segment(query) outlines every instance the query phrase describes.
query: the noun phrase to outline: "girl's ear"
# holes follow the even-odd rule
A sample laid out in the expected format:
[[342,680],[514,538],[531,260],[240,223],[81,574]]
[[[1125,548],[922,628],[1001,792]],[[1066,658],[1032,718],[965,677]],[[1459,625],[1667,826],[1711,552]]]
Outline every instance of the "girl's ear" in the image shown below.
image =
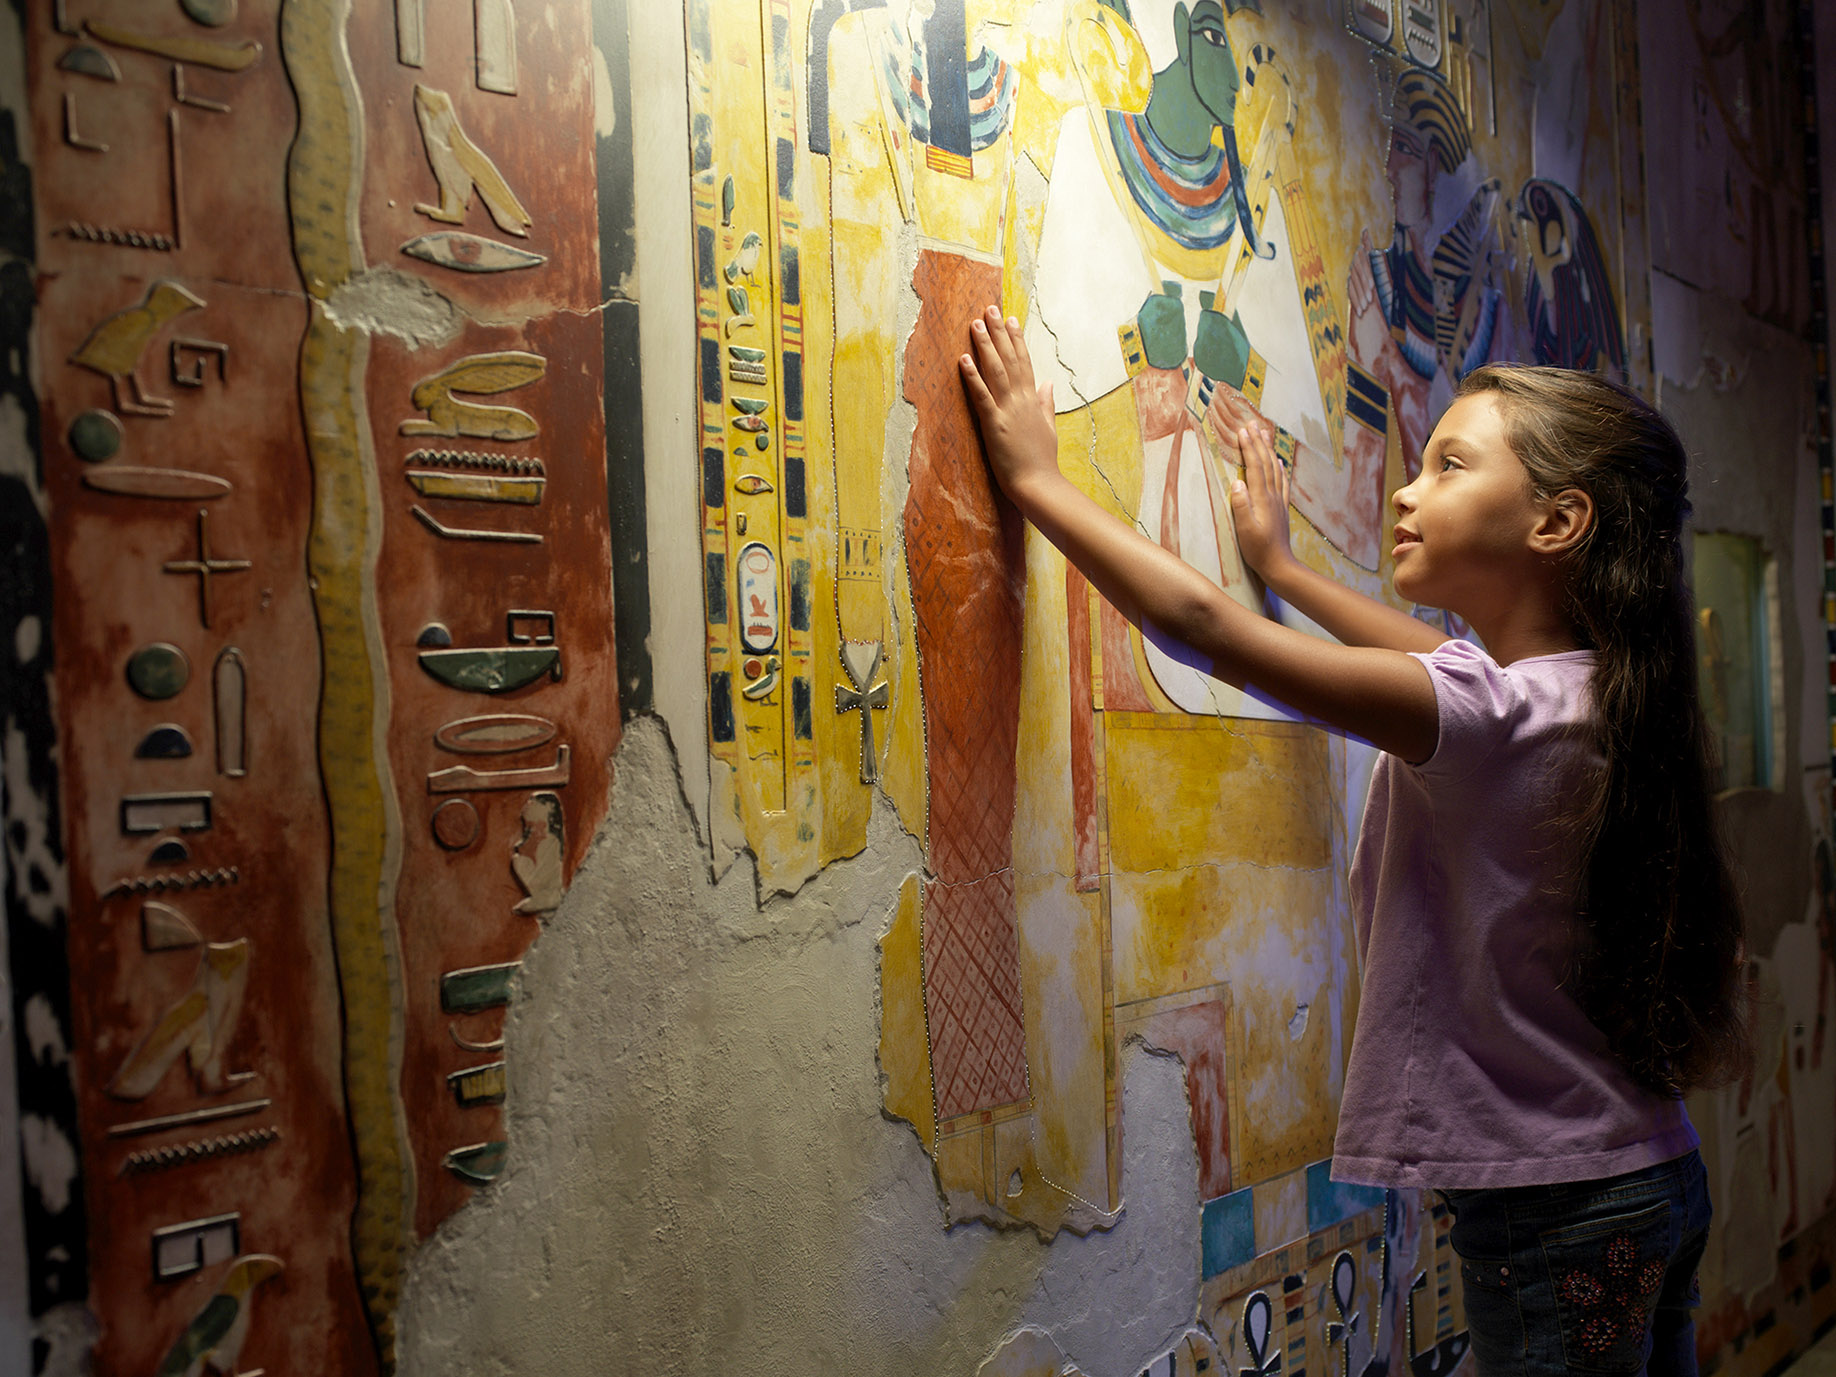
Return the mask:
[[1565,555],[1580,545],[1591,531],[1595,520],[1595,507],[1591,495],[1581,488],[1571,487],[1560,491],[1546,501],[1542,517],[1530,535],[1531,548],[1539,553],[1554,556]]

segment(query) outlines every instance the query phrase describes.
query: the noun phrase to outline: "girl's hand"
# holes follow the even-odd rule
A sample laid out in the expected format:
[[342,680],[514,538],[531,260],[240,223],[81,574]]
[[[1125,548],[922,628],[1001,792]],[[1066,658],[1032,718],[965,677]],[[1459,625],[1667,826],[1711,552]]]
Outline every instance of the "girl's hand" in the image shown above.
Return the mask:
[[1058,475],[1056,430],[1050,385],[1037,387],[1018,321],[1003,317],[998,307],[992,306],[971,327],[971,352],[960,359],[965,389],[979,423],[990,466],[1003,490],[1015,499],[1029,481]]
[[1231,484],[1230,500],[1237,543],[1244,562],[1267,582],[1273,582],[1285,563],[1293,559],[1290,541],[1289,508],[1290,477],[1272,448],[1271,433],[1256,425],[1237,430],[1237,445],[1244,464],[1244,478]]

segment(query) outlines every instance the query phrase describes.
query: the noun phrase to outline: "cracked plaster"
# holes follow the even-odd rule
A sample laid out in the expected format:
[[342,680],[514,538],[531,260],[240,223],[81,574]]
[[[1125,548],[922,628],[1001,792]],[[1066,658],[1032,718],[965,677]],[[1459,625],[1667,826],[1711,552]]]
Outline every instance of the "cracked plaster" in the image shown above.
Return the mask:
[[402,1372],[687,1373],[713,1372],[742,1354],[751,1370],[969,1373],[1019,1325],[1045,1330],[1088,1377],[1128,1377],[1193,1323],[1199,1306],[1198,1167],[1178,1061],[1133,1044],[1123,1054],[1125,1212],[1114,1229],[1042,1245],[1030,1230],[938,1229],[939,1201],[909,1129],[878,1114],[876,946],[888,896],[917,862],[916,848],[884,808],[876,810],[866,853],[832,865],[762,916],[743,865],[713,880],[689,827],[678,761],[662,722],[639,717],[623,737],[608,821],[549,927],[530,950],[508,1028],[510,1165],[496,1184],[443,1226],[412,1261],[402,1307]]

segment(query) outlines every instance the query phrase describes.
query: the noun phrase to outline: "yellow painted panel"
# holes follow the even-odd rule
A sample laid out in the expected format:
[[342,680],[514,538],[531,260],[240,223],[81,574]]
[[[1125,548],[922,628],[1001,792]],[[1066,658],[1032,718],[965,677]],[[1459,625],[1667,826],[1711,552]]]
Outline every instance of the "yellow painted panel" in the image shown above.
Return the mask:
[[968,250],[984,258],[1001,254],[1009,181],[1012,171],[1012,152],[1009,140],[1003,139],[989,147],[975,152],[969,160],[971,175],[964,176],[943,166],[947,162],[954,165],[954,159],[937,158],[927,146],[912,144],[915,195],[920,229],[927,238]]
[[1114,869],[1139,872],[1175,868],[1202,856],[1213,863],[1240,860],[1266,866],[1322,867],[1329,864],[1333,811],[1326,735],[1313,728],[1235,720],[1227,722],[1165,714],[1105,713],[1110,834]]
[[1140,492],[1143,461],[1139,419],[1132,387],[1119,387],[1078,411],[1061,413],[1057,418],[1060,466],[1067,477],[1111,513],[1132,520],[1133,509],[1124,505],[1119,494]]
[[1305,982],[1308,990],[1331,967],[1331,877],[1328,871],[1238,864],[1229,866],[1206,865],[1142,874],[1117,873],[1110,877],[1116,996],[1118,1005],[1221,983],[1232,983],[1236,998],[1245,998],[1244,978],[1288,976],[1293,989]]
[[[824,865],[837,858],[857,854],[865,847],[873,796],[871,787],[861,783],[859,761],[860,724],[857,713],[835,711],[835,687],[846,679],[839,663],[839,636],[849,634],[847,622],[828,613],[841,608],[848,589],[859,586],[845,579],[840,553],[846,522],[840,488],[820,479],[837,468],[835,444],[839,429],[829,370],[822,364],[836,351],[832,275],[815,269],[832,259],[826,185],[821,162],[800,149],[799,187],[805,216],[801,234],[804,371],[804,400],[808,522],[806,541],[810,564],[812,720],[820,810],[817,864]],[[876,586],[867,607],[878,614],[869,625],[876,633],[884,613],[885,593]],[[883,739],[882,711],[874,723],[876,738]]]
[[886,1080],[883,1102],[887,1113],[911,1123],[928,1152],[934,1151],[935,1121],[931,1066],[923,1002],[919,919],[920,905],[920,878],[913,873],[903,881],[891,924],[881,940],[881,1031],[878,1062]]
[[1015,765],[1017,777],[1012,860],[1018,873],[1075,873],[1070,745],[1069,651],[1064,557],[1030,526],[1025,535],[1026,578],[1019,713],[1019,734]]
[[909,581],[902,538],[890,557],[899,632],[888,649],[892,662],[884,669],[892,686],[890,707],[886,714],[890,735],[885,754],[880,786],[897,811],[902,825],[922,842],[927,838],[928,792],[923,716],[915,639],[909,629],[914,625]]
[[987,1178],[992,1174],[991,1165],[984,1164],[988,1147],[984,1130],[978,1125],[944,1135],[937,1140],[934,1152],[934,1163],[938,1187],[944,1198],[950,1224],[985,1215],[989,1187]]
[[1110,1209],[1106,1106],[1110,1092],[1104,1033],[1103,960],[1100,900],[1096,894],[1077,894],[1066,876],[1021,877],[1017,885],[1023,1012],[1025,1017],[1029,1080],[1034,1102],[1034,1153],[1039,1172],[1050,1184],[1101,1212]]
[[1277,990],[1242,981],[1233,987],[1231,1100],[1241,1113],[1233,1115],[1233,1186],[1251,1185],[1291,1171],[1331,1155],[1341,1077],[1334,1077],[1330,1057],[1334,1052],[1327,1013],[1330,989],[1323,983],[1297,1001],[1286,986]]

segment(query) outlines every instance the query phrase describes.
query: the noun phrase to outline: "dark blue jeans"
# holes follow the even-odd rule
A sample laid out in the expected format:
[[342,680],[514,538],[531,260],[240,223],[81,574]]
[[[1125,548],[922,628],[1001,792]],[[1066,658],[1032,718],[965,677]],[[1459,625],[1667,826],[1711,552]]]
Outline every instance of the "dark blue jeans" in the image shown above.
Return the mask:
[[1587,1374],[1591,1377],[1696,1377],[1693,1309],[1699,1302],[1696,1270],[1706,1245],[1711,1209],[1704,1169],[1695,1151],[1673,1161],[1608,1179],[1530,1187],[1442,1192],[1454,1216],[1450,1242],[1461,1261],[1464,1301],[1479,1377],[1551,1377],[1555,1374]]

